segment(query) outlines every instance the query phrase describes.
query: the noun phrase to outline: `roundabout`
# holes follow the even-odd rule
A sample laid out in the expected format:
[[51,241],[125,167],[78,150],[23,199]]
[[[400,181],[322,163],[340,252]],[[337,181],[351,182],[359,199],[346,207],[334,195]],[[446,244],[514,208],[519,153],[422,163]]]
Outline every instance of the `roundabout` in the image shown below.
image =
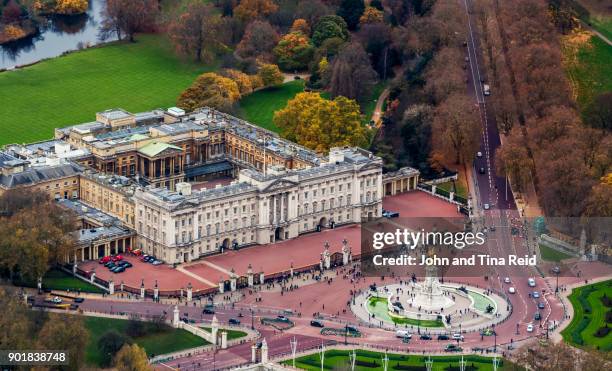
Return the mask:
[[394,329],[399,327],[416,328],[418,332],[422,328],[432,333],[444,333],[452,330],[461,332],[478,331],[488,328],[503,320],[509,316],[511,307],[504,298],[492,292],[475,287],[458,283],[441,283],[436,274],[436,266],[428,266],[426,270],[426,278],[422,281],[417,283],[416,278],[398,283],[381,286],[371,285],[369,290],[357,296],[351,308],[356,316],[362,321],[389,329]]

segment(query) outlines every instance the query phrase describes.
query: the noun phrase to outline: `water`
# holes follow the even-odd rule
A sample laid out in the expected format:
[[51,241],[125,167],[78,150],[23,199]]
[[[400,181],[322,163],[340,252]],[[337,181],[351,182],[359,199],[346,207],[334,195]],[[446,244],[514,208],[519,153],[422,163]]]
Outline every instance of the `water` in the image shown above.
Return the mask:
[[[105,0],[89,0],[89,8],[86,14],[71,16],[56,16],[48,18],[47,24],[40,24],[38,34],[28,38],[0,46],[0,69],[33,63],[42,59],[56,57],[67,51],[79,49],[80,46],[97,44],[102,42],[97,38],[102,18],[102,12],[106,4]],[[114,40],[113,37],[106,41]]]

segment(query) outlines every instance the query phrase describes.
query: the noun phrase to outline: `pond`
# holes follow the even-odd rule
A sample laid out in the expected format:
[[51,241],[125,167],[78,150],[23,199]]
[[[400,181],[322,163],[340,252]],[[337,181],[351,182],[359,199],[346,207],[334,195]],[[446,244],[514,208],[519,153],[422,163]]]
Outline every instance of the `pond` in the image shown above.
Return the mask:
[[[33,63],[42,59],[56,57],[67,51],[74,50],[90,45],[101,43],[98,36],[102,18],[102,13],[106,5],[106,0],[89,0],[89,7],[87,13],[73,16],[53,16],[47,18],[47,23],[39,24],[39,31],[36,35],[14,42],[0,46],[0,69],[10,68],[17,66]],[[111,41],[116,39],[112,37],[105,41]]]

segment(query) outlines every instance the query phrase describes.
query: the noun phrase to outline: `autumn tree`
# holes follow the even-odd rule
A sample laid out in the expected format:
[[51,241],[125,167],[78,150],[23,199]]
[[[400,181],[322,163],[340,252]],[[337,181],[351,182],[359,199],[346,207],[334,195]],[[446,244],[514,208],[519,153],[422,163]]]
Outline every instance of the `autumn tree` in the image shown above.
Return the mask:
[[155,28],[156,23],[156,19],[159,13],[158,4],[156,0],[108,0],[103,13],[103,17],[100,34],[103,39],[115,33],[119,40],[123,39],[124,34],[131,42],[134,42],[134,35],[138,32],[150,31]]
[[222,111],[229,112],[232,110],[233,106],[240,97],[239,89],[236,82],[226,77],[221,76],[215,73],[204,73],[196,78],[193,84],[180,94],[176,105],[186,110],[191,111],[201,107],[208,106]]
[[443,101],[449,96],[455,93],[465,90],[465,81],[466,72],[460,67],[463,63],[463,58],[462,53],[456,47],[442,47],[435,55],[429,65],[425,74],[426,82],[426,90],[431,96],[433,100],[438,103]]
[[470,163],[479,146],[481,129],[478,110],[474,105],[472,101],[462,94],[456,94],[449,97],[436,108],[432,133],[434,148],[445,155],[448,163],[462,164],[464,165]]
[[373,23],[376,23],[383,22],[383,12],[371,6],[368,6],[362,15],[359,20],[359,24],[362,25]]
[[259,76],[264,86],[266,87],[278,85],[283,83],[284,77],[278,66],[273,64],[261,64],[258,71],[258,76]]
[[168,33],[173,44],[178,53],[194,57],[195,61],[210,60],[216,51],[223,48],[223,44],[220,38],[221,20],[219,16],[214,14],[214,9],[208,4],[201,2],[190,2],[185,10],[181,11],[178,15],[174,16],[168,27]]
[[326,40],[333,38],[339,38],[343,40],[347,40],[349,35],[347,24],[343,18],[335,15],[328,15],[320,18],[313,30],[312,40],[315,45],[319,46]]
[[88,0],[56,0],[55,12],[59,14],[68,14],[66,15],[86,13],[88,7]]
[[612,172],[600,179],[600,182],[595,185],[591,191],[587,204],[586,215],[593,217],[608,217],[612,216]]
[[334,60],[331,67],[330,87],[330,91],[333,97],[340,96],[344,96],[362,102],[370,96],[372,87],[374,86],[377,80],[376,72],[372,68],[368,57],[361,44],[354,42],[343,47]]
[[371,63],[381,79],[386,79],[392,76],[393,70],[392,68],[397,62],[396,54],[393,47],[393,38],[394,40],[393,30],[390,26],[384,23],[375,23],[362,25],[357,35],[359,40],[370,57]]
[[87,345],[89,336],[81,316],[73,315],[58,315],[56,314],[51,316],[41,329],[38,335],[38,343],[39,349],[54,350],[67,350],[69,354],[69,368],[73,370],[78,370],[85,363],[85,349]]
[[241,96],[247,95],[253,92],[253,82],[252,78],[248,75],[240,71],[232,69],[226,69],[221,71],[221,75],[231,79],[237,84]]
[[101,355],[101,365],[106,367],[111,366],[113,359],[118,352],[127,344],[131,343],[129,338],[125,334],[120,333],[113,329],[111,329],[102,334],[99,339],[96,345]]
[[240,19],[244,22],[257,19],[266,17],[271,14],[277,11],[278,7],[273,0],[241,0],[238,6],[233,9],[234,16]]
[[1,15],[1,23],[6,24],[4,25],[9,25],[13,23],[19,23],[23,14],[22,8],[15,0],[11,0],[3,7]]
[[248,24],[242,39],[238,45],[236,51],[239,56],[243,58],[256,58],[266,60],[270,60],[272,50],[277,44],[280,38],[278,34],[272,25],[266,21],[260,20],[256,20]]
[[28,315],[28,311],[26,306],[22,297],[18,296],[17,293],[8,286],[0,287],[0,305],[3,309],[3,314],[0,318],[0,327],[3,331],[0,331],[0,349],[33,349],[33,327]]
[[305,35],[310,35],[311,29],[310,31],[310,27],[308,23],[305,19],[297,18],[299,19],[295,19],[291,27],[290,32],[300,32]]
[[519,129],[514,129],[506,139],[504,145],[498,148],[495,155],[495,168],[498,175],[508,177],[512,185],[519,191],[523,191],[530,184],[533,179],[533,162],[528,153],[526,144]]
[[346,22],[350,30],[354,30],[358,26],[360,18],[363,14],[365,10],[365,5],[363,0],[342,0],[339,7],[337,14],[343,18]]
[[367,134],[362,122],[359,106],[355,101],[344,97],[337,97],[333,100],[328,100],[321,97],[319,93],[300,93],[288,102],[286,107],[274,113],[274,122],[282,131],[282,135],[286,138],[319,152],[327,152],[332,146],[362,146],[366,141]]
[[149,363],[145,350],[136,344],[125,344],[116,355],[114,361],[115,367],[118,371],[152,371],[153,367]]
[[300,70],[305,69],[310,61],[311,61],[314,53],[314,47],[311,45],[310,40],[307,36],[300,32],[290,32],[282,37],[278,44],[273,51],[280,68],[287,71]]

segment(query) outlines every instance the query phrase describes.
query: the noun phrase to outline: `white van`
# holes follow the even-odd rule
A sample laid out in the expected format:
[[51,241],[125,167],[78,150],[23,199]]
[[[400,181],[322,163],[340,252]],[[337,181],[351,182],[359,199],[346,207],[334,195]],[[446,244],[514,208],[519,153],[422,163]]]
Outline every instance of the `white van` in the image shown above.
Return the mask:
[[491,92],[490,91],[490,86],[487,84],[483,84],[483,94],[486,96],[490,96]]
[[529,278],[528,281],[528,286],[531,287],[535,287],[536,285],[535,279],[533,278]]
[[396,337],[399,338],[406,338],[411,339],[412,335],[408,331],[404,330],[399,330],[397,331],[396,332]]

